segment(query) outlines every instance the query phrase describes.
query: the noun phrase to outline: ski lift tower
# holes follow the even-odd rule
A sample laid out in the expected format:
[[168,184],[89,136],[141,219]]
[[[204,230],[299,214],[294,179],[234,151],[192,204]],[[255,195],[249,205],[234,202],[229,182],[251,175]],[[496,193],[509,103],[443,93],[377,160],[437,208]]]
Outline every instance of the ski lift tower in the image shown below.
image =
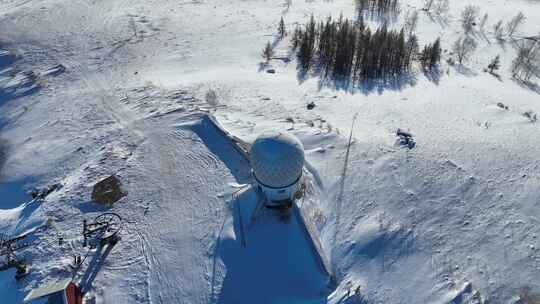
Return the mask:
[[24,260],[18,259],[15,253],[19,250],[29,247],[32,243],[25,241],[26,235],[23,235],[11,238],[4,234],[0,234],[0,258],[4,259],[0,263],[0,271],[13,267],[17,269],[16,278],[17,280],[23,277],[26,273],[26,264]]
[[97,247],[98,245],[113,244],[117,242],[119,238],[118,234],[122,227],[122,219],[119,214],[109,212],[98,215],[94,220],[95,221],[89,223],[84,219],[83,226],[83,247],[90,245],[91,249]]

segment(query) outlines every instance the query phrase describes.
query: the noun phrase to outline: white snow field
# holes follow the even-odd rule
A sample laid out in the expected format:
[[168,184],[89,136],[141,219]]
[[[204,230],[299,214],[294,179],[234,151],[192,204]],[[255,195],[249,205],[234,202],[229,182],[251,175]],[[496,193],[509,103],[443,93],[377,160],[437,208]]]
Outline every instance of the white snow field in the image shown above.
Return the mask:
[[[33,245],[16,253],[28,261],[29,275],[16,282],[13,269],[0,272],[0,304],[20,303],[29,290],[73,275],[86,293],[86,303],[466,303],[528,303],[519,295],[540,293],[540,128],[521,114],[530,110],[540,114],[540,86],[522,85],[512,79],[509,69],[516,52],[515,41],[497,42],[491,29],[498,20],[508,21],[521,10],[527,19],[516,35],[518,40],[540,34],[540,2],[532,0],[450,0],[450,11],[443,18],[425,13],[422,0],[401,0],[402,12],[392,27],[400,27],[406,11],[421,10],[417,32],[421,46],[441,36],[444,53],[439,77],[427,77],[417,66],[415,76],[393,85],[378,85],[348,90],[321,86],[316,75],[300,81],[288,38],[276,41],[277,24],[282,15],[290,32],[311,17],[355,17],[354,0],[294,0],[288,10],[283,1],[247,0],[2,0],[0,8],[0,232],[12,236],[28,233]],[[247,161],[207,116],[211,113],[227,131],[249,143],[264,131],[287,131],[299,137],[306,149],[308,190],[293,212],[300,212],[320,244],[321,255],[331,267],[332,277],[325,275],[296,213],[281,215],[266,211],[253,219],[256,198]],[[467,4],[477,5],[489,18],[485,36],[475,36],[479,48],[463,66],[447,64],[452,43],[461,35],[460,13]],[[90,251],[82,247],[82,223],[104,212],[117,212],[125,220],[118,245]],[[129,194],[109,208],[91,202],[92,186],[111,173],[119,176]],[[411,131],[417,144],[412,150],[397,145],[396,129]],[[26,191],[61,183],[62,187],[42,199],[32,199]],[[267,41],[275,42],[276,57],[265,68],[260,53]],[[482,71],[496,54],[501,55],[500,79]],[[71,266],[74,254],[86,257],[80,270],[74,274]],[[217,98],[206,98],[208,90],[215,90]],[[305,108],[309,102],[317,104],[312,111]]]

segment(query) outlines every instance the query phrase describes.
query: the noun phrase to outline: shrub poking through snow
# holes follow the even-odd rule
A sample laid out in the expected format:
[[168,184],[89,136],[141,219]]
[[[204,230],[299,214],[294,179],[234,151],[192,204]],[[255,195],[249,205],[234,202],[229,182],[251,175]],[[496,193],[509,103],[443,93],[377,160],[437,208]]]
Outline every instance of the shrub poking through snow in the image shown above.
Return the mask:
[[537,116],[538,115],[531,110],[528,111],[524,112],[522,115],[528,119],[531,123],[536,123],[538,119]]
[[412,149],[414,148],[416,144],[411,133],[398,128],[396,132],[396,134],[399,138],[398,143],[399,141],[399,145]]
[[42,199],[46,198],[49,194],[61,188],[62,188],[62,184],[58,183],[57,183],[55,184],[54,184],[45,188],[39,189],[35,189],[30,192],[31,197],[35,199]]
[[205,99],[208,104],[212,106],[216,106],[218,102],[217,101],[217,94],[215,90],[214,89],[210,89],[206,92],[205,97]]
[[492,74],[497,70],[500,68],[500,57],[498,54],[490,63],[488,66],[488,70],[490,74]]
[[505,103],[499,102],[497,104],[498,107],[505,110],[509,110],[509,107],[504,104]]

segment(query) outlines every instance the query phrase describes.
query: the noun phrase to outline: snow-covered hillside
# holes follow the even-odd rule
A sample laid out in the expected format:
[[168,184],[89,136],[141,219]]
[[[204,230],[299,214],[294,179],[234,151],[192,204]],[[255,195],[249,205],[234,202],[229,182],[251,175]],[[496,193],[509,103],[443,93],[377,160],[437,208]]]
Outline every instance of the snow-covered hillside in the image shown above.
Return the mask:
[[[88,255],[74,278],[87,292],[87,303],[522,303],[519,294],[540,294],[540,127],[522,115],[527,111],[540,113],[539,85],[523,85],[511,78],[510,65],[516,54],[515,43],[540,33],[540,2],[532,0],[450,0],[450,10],[442,17],[424,12],[422,0],[401,0],[401,16],[389,26],[400,28],[407,12],[419,11],[418,35],[421,46],[441,36],[443,57],[437,77],[428,76],[417,67],[413,76],[397,84],[343,90],[321,85],[317,76],[300,79],[288,36],[280,42],[276,38],[277,24],[282,16],[289,32],[313,16],[319,20],[329,16],[355,18],[354,0],[294,0],[287,10],[283,1],[245,0],[210,1],[180,0],[3,0],[0,7],[0,232],[13,236],[30,233],[34,245],[17,253],[29,261],[29,275],[16,283],[13,269],[0,272],[0,303],[20,303],[30,289],[71,276],[73,255]],[[237,206],[253,208],[249,162],[207,118],[211,113],[227,131],[249,143],[266,130],[288,131],[303,141],[311,187],[299,206],[318,232],[324,256],[330,263],[335,280],[329,283],[319,270],[294,218],[285,223],[271,216],[251,224],[244,237],[239,234]],[[108,211],[119,213],[125,221],[119,244],[102,252],[82,248],[82,222]],[[472,3],[489,15],[485,33],[474,35],[479,47],[464,65],[448,65],[453,42],[464,33],[459,19],[462,9]],[[111,173],[120,176],[128,195],[108,209],[91,201],[92,186]],[[521,10],[527,18],[516,34],[517,41],[498,42],[491,29],[498,20],[508,21]],[[31,199],[26,191],[59,183],[63,186],[43,199]],[[417,145],[412,150],[398,145],[397,128],[411,132]],[[275,56],[266,67],[260,53],[267,41],[275,42]],[[501,55],[500,78],[483,71],[495,55]],[[366,20],[375,29],[377,20]]]

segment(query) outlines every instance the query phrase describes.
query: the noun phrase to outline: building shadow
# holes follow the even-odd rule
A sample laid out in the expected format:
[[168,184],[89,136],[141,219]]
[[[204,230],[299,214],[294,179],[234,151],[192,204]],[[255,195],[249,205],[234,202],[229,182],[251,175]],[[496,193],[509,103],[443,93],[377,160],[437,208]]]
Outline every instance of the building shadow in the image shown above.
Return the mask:
[[250,167],[245,155],[243,155],[228,136],[228,135],[207,116],[203,116],[200,121],[189,127],[201,139],[210,152],[217,156],[230,171],[238,183],[244,184],[249,182],[251,180]]
[[[327,298],[332,290],[328,283],[328,279],[320,270],[310,244],[306,240],[305,233],[291,209],[288,212],[257,208],[257,193],[250,188],[238,195],[237,199],[231,202],[231,217],[224,223],[222,231],[216,243],[215,258],[221,261],[225,270],[225,275],[222,282],[213,287],[212,302],[221,304],[230,303],[240,304],[245,303],[327,303]],[[259,210],[254,218],[255,209]]]

